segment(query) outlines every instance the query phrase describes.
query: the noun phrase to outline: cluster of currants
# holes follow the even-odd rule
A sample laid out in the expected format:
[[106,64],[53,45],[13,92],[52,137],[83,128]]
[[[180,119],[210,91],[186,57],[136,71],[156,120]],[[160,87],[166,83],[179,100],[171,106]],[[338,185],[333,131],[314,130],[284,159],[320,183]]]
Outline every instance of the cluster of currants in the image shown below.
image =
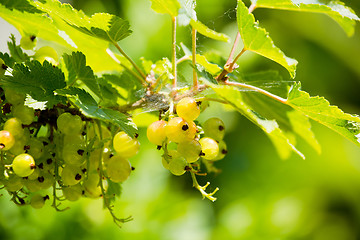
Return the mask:
[[43,207],[47,199],[76,201],[82,196],[96,198],[103,196],[106,192],[109,181],[119,183],[127,179],[133,169],[128,159],[136,155],[139,149],[139,141],[114,127],[111,132],[108,127],[92,120],[84,118],[81,114],[66,106],[45,110],[35,110],[24,105],[25,96],[9,89],[0,88],[2,113],[5,121],[0,132],[0,152],[1,156],[0,173],[0,184],[13,196],[12,200],[19,205],[29,204],[35,208]]
[[170,116],[168,121],[160,120],[152,123],[147,130],[147,137],[150,142],[158,146],[158,149],[163,149],[164,153],[162,159],[163,166],[173,174],[179,176],[183,174],[187,171],[198,171],[200,164],[199,159],[202,159],[204,164],[208,167],[215,161],[223,159],[228,151],[226,145],[223,140],[225,132],[224,122],[218,118],[209,118],[201,126],[197,126],[194,120],[196,120],[200,114],[200,102],[196,102],[195,98],[189,97],[184,97],[176,105],[176,112],[177,116]]

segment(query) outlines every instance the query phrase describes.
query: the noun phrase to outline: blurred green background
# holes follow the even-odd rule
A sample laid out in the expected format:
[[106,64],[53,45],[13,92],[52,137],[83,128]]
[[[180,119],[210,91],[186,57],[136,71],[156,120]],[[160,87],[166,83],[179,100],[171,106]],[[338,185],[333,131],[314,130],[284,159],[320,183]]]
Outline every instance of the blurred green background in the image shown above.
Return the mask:
[[[217,186],[221,189],[216,193],[217,201],[213,203],[207,200],[202,200],[199,192],[193,188],[190,176],[175,177],[162,167],[160,153],[144,139],[146,129],[140,129],[141,153],[131,161],[136,168],[129,180],[122,185],[123,196],[115,202],[118,215],[126,217],[130,215],[135,219],[124,225],[122,229],[116,227],[107,211],[102,209],[102,201],[85,199],[75,203],[63,204],[70,206],[70,210],[60,213],[47,206],[39,211],[28,207],[18,207],[10,203],[6,192],[0,199],[0,239],[139,239],[200,240],[210,239],[289,240],[360,240],[360,149],[347,140],[313,121],[313,128],[322,147],[322,155],[317,155],[306,143],[299,142],[299,148],[308,158],[304,161],[295,156],[286,161],[280,160],[269,140],[261,131],[243,117],[215,105],[202,114],[200,122],[211,116],[221,116],[227,127],[227,134],[224,140],[228,143],[229,155],[216,165],[223,171],[217,176],[198,177],[202,184],[209,180],[213,189]],[[299,60],[296,80],[301,81],[304,89],[314,95],[324,96],[332,103],[350,113],[360,113],[360,24],[357,25],[355,35],[348,39],[340,27],[328,17],[323,15],[262,9],[257,9],[254,13],[261,25],[266,28],[277,45],[289,56]],[[154,13],[150,8],[150,0],[72,0],[72,5],[88,14],[99,12],[109,12],[129,20],[134,33],[122,42],[122,47],[134,59],[145,58],[155,60],[170,56],[170,20],[167,16]],[[231,36],[233,40],[236,33],[235,10],[236,0],[197,0],[198,18],[210,27]],[[279,70],[286,79],[289,75],[277,64],[255,54],[247,53],[239,61],[239,72],[248,73],[271,69]],[[198,35],[198,51],[204,53],[209,50],[215,50],[227,58],[231,44],[215,42]],[[190,43],[190,28],[180,28],[178,42]],[[360,15],[360,1],[353,0],[346,3]],[[1,36],[1,49],[5,49],[7,36]]]

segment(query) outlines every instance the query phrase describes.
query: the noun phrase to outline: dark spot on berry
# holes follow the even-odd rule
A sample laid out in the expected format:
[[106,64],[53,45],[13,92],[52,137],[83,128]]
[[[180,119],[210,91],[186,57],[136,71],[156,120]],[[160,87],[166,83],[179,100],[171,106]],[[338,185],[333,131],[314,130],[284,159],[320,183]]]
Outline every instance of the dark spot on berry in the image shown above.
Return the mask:
[[84,189],[83,191],[82,189],[82,195],[86,194],[85,193]]
[[5,144],[1,143],[0,144],[0,149],[1,149],[5,148]]
[[37,166],[41,169],[43,169],[43,163],[41,163]]
[[80,156],[84,156],[83,155],[85,151],[81,149],[77,150],[77,152]]
[[23,179],[27,180],[29,178],[27,177],[23,177]]
[[3,64],[1,65],[2,69],[6,70],[8,67],[7,65]]
[[22,198],[18,198],[19,201],[22,206],[23,204],[24,206],[25,202]]
[[31,37],[30,35],[30,40],[33,41],[36,39],[36,36],[32,35]]
[[189,126],[186,124],[182,126],[182,130],[185,131],[189,129]]
[[29,150],[30,149],[30,145],[25,145],[24,148],[24,150]]
[[10,113],[11,111],[11,104],[9,103],[7,103],[3,105],[2,110],[4,114]]
[[52,155],[54,158],[56,154],[54,153],[52,153]]
[[50,199],[48,195],[47,195],[43,197],[44,201],[47,200],[49,200]]
[[135,169],[135,167],[131,167],[131,170],[134,171]]
[[199,156],[205,156],[205,153],[201,151],[200,152]]
[[220,125],[219,126],[219,130],[222,131],[225,129],[224,126]]
[[158,145],[157,148],[157,150],[161,150],[162,146]]
[[229,152],[225,149],[222,149],[221,153],[222,151],[222,154],[227,154]]
[[43,140],[43,145],[46,146],[49,144],[48,142],[44,141]]
[[82,172],[85,173],[87,173],[85,172],[87,171],[85,167],[83,170],[82,168]]
[[197,106],[200,106],[202,102],[201,101],[197,101],[199,102],[196,102]]
[[50,158],[46,160],[46,161],[48,165],[52,164],[53,160]]
[[36,165],[35,164],[31,164],[30,167],[30,169],[35,169],[36,167]]
[[135,138],[138,138],[139,134],[137,133],[135,133]]
[[75,180],[81,180],[82,176],[78,173],[77,175],[76,173]]
[[86,134],[86,132],[84,131],[81,133],[84,137]]
[[32,134],[34,133],[34,129],[30,129],[29,133],[30,131],[30,134]]
[[43,176],[39,176],[41,177],[38,177],[38,181],[41,183],[45,181],[43,180],[45,180]]
[[109,158],[111,158],[115,155],[111,154],[110,153]]

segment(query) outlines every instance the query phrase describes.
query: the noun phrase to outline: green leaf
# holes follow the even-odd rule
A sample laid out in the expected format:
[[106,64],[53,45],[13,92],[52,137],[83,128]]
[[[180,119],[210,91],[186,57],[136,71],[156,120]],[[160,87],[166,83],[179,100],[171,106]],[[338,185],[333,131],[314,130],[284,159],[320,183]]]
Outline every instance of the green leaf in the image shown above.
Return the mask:
[[95,82],[95,77],[93,72],[91,68],[90,67],[86,65],[86,58],[84,54],[80,52],[72,52],[72,54],[70,55],[65,53],[63,56],[64,62],[68,71],[68,83],[69,85],[73,84],[76,80],[94,80]]
[[11,34],[10,39],[12,41],[7,42],[8,48],[13,59],[17,62],[24,62],[29,59],[28,55],[27,54],[23,52],[19,45],[16,45],[16,41],[14,36],[15,35]]
[[2,84],[6,87],[15,90],[20,93],[28,94],[34,99],[38,101],[47,101],[47,105],[50,109],[55,104],[64,102],[66,99],[61,96],[55,95],[54,91],[58,89],[62,89],[66,86],[65,82],[65,78],[63,72],[59,68],[55,67],[45,60],[42,66],[39,61],[32,61],[27,63],[27,66],[20,64],[15,64],[13,69],[12,76],[7,76],[3,79]]
[[258,22],[256,22],[253,14],[249,13],[249,10],[241,0],[238,0],[237,13],[237,21],[240,34],[243,41],[244,47],[247,50],[249,50],[268,58],[280,64],[288,70],[292,78],[296,77],[295,76],[297,61],[294,59],[288,57],[276,46],[266,30],[258,26]]
[[75,105],[79,108],[84,115],[90,118],[97,119],[103,121],[112,123],[118,126],[130,136],[134,136],[137,130],[136,126],[126,115],[114,110],[100,107],[92,96],[87,92],[83,89],[71,87],[67,89],[60,89],[55,92],[58,94],[64,96],[66,96],[73,101]]
[[10,10],[16,9],[17,10],[22,12],[35,13],[41,13],[43,12],[39,10],[30,4],[29,1],[25,0],[0,0],[0,4],[1,4]]
[[16,62],[14,58],[11,57],[8,53],[4,53],[0,52],[0,58],[4,61],[6,66],[13,68],[13,67],[15,63]]
[[237,87],[222,85],[215,85],[209,83],[209,85],[216,93],[220,97],[227,102],[243,115],[264,131],[270,139],[276,148],[281,158],[285,159],[290,157],[291,152],[297,153],[300,157],[305,158],[303,154],[298,150],[295,147],[280,128],[278,124],[275,120],[269,120],[265,118],[258,113],[253,110],[248,104],[246,104],[241,93]]
[[304,12],[322,13],[327,15],[336,21],[344,30],[348,36],[352,36],[354,34],[355,22],[360,20],[360,19],[354,12],[351,8],[347,7],[344,3],[340,1],[322,0],[281,0],[277,1],[269,0],[251,0],[257,7],[264,8],[268,8],[288,10]]
[[164,14],[168,14],[172,16],[172,17],[176,17],[181,6],[180,7],[180,3],[176,0],[150,0],[152,4],[151,7],[155,12]]
[[230,39],[227,35],[220,33],[217,32],[209,28],[198,20],[191,19],[189,24],[201,34],[212,39],[221,41],[228,42],[230,41]]
[[99,18],[105,21],[105,22],[108,21],[108,26],[106,26],[106,25],[101,28],[97,27],[91,27],[89,28],[85,26],[79,26],[69,23],[71,26],[91,36],[96,37],[102,39],[111,43],[115,43],[129,36],[132,32],[129,28],[130,28],[129,22],[120,18],[116,16],[111,16],[110,20],[106,19],[111,15],[102,13],[98,13],[94,15],[93,15],[90,21],[94,22],[94,19],[99,19]]
[[360,118],[357,116],[345,113],[336,106],[331,106],[329,102],[322,97],[312,97],[306,92],[300,90],[301,86],[299,82],[293,86],[290,91],[286,104],[292,107],[296,110],[302,113],[306,116],[326,126],[342,135],[350,140],[357,145],[360,146]]

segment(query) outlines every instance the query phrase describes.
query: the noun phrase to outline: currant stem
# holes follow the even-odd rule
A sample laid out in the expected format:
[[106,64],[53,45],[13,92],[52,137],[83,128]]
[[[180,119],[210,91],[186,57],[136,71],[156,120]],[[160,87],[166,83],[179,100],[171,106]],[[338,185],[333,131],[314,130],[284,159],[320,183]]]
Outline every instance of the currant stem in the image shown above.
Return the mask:
[[196,34],[197,32],[195,28],[192,28],[192,55],[193,73],[193,89],[194,91],[198,91],[198,81],[196,67]]
[[[127,222],[132,220],[132,217],[124,218],[126,219],[121,219],[116,216],[115,215],[113,211],[112,206],[110,206],[110,203],[108,198],[106,195],[105,190],[103,185],[104,169],[103,171],[102,160],[103,149],[102,147],[99,161],[99,183],[98,183],[100,187],[104,203],[104,204],[108,210],[112,217],[114,222],[117,226],[121,228],[122,226],[119,224]],[[99,132],[99,136],[102,141],[103,138],[102,130],[101,128],[101,124],[99,120],[96,120],[96,122]]]
[[[145,82],[146,76],[133,60],[126,54],[118,44],[119,43],[113,42],[114,45],[118,50],[132,65],[141,76],[142,78],[142,82]],[[122,66],[124,66],[123,63]]]
[[177,86],[177,71],[176,54],[176,31],[177,21],[176,17],[172,17],[172,67],[173,73],[172,71],[173,77],[173,81],[172,85],[173,91],[172,89],[172,94],[174,94],[176,90],[175,90]]
[[213,196],[219,189],[220,188],[216,188],[212,193],[207,193],[206,190],[207,186],[211,185],[210,184],[208,181],[204,186],[202,186],[198,183],[194,172],[190,170],[190,172],[193,182],[193,187],[194,187],[199,190],[203,197],[204,199],[205,197],[214,202],[218,198],[213,197]]

